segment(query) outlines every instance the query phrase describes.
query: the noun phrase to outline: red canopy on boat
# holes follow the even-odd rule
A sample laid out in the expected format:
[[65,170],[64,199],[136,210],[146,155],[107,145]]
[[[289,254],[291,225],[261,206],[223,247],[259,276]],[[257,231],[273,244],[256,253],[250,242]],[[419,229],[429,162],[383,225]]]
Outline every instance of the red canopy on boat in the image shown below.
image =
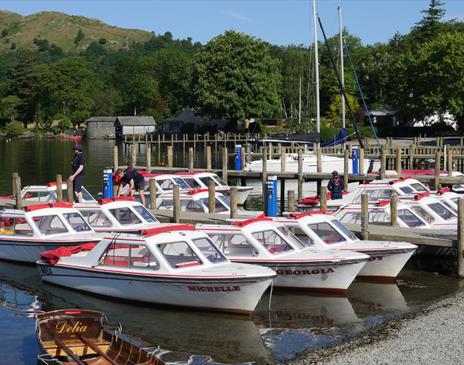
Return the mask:
[[50,264],[55,265],[61,257],[67,257],[79,252],[84,251],[88,251],[94,248],[96,244],[94,243],[90,242],[79,245],[73,246],[60,247],[52,250],[41,252],[41,257],[44,261],[48,261]]

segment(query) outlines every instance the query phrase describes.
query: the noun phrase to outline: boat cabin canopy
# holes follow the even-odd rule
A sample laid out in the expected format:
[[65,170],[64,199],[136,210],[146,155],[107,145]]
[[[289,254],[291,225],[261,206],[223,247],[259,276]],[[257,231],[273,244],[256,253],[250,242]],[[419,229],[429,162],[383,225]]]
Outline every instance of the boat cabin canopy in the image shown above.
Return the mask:
[[[24,187],[21,192],[22,199],[28,202],[49,203],[53,203],[57,201],[56,186],[56,182],[51,182],[46,185],[33,185]],[[83,186],[82,188],[83,202],[90,203],[96,203],[95,199]],[[67,184],[63,182],[62,187],[62,192],[63,200],[67,202]]]
[[213,181],[216,187],[229,187],[217,174],[209,172],[179,172],[175,174],[182,177],[187,184],[193,189],[204,188],[208,188],[209,181]]
[[155,179],[156,183],[157,193],[158,194],[166,192],[171,192],[174,185],[179,185],[179,190],[189,190],[190,187],[184,179],[180,176],[173,174],[157,174],[145,172],[139,172],[144,176],[145,180],[145,186],[147,190],[149,187],[149,183],[150,179]]
[[[207,190],[199,189],[201,190],[193,190],[187,194],[180,194],[181,212],[203,213],[209,213],[209,195]],[[225,214],[230,212],[230,202],[229,198],[220,193],[216,192],[215,197],[215,209],[216,213],[223,213]],[[165,210],[173,210],[173,195],[168,193],[169,194],[163,194],[157,197],[156,202],[156,209]]]

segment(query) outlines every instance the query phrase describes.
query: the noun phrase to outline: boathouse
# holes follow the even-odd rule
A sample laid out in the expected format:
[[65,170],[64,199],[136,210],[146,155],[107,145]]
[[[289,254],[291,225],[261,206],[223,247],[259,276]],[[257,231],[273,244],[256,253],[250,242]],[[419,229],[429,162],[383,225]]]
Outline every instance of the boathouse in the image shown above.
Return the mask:
[[118,116],[115,123],[116,137],[118,138],[127,135],[142,135],[147,133],[151,133],[155,132],[155,128],[156,124],[154,118],[151,116]]

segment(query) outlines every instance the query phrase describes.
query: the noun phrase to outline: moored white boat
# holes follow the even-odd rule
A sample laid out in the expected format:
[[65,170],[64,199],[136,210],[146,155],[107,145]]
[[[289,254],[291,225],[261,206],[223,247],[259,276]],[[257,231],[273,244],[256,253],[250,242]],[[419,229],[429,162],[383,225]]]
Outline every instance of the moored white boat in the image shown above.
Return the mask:
[[271,268],[277,272],[277,276],[274,281],[274,285],[278,287],[295,288],[327,292],[345,292],[367,261],[368,257],[361,253],[346,252],[326,250],[323,252],[306,246],[287,229],[282,225],[272,222],[271,218],[260,217],[246,221],[236,222],[234,226],[218,225],[197,225],[197,229],[208,234],[223,253],[233,262],[251,263]]
[[391,281],[395,279],[406,263],[416,250],[417,246],[406,242],[377,241],[367,240],[360,240],[345,226],[333,216],[319,212],[320,213],[303,213],[296,215],[297,219],[285,218],[278,218],[277,221],[288,227],[294,227],[299,229],[298,237],[309,246],[319,250],[354,251],[369,255],[369,260],[359,273],[358,276],[384,281]]
[[33,205],[23,210],[6,209],[0,212],[0,259],[31,263],[34,263],[40,256],[40,252],[64,246],[71,246],[97,243],[101,238],[100,234],[96,233],[85,221],[81,214],[75,209],[72,208],[70,203],[56,203],[49,205]]
[[54,253],[50,252],[43,254],[49,259],[41,259],[38,263],[43,281],[79,290],[122,299],[170,305],[244,313],[249,313],[253,311],[263,293],[268,288],[276,274],[267,268],[229,262],[205,234],[195,231],[193,226],[181,225],[182,226],[163,227],[142,231],[143,235],[127,234],[108,235],[94,248],[86,253],[81,253],[67,257],[53,257]]

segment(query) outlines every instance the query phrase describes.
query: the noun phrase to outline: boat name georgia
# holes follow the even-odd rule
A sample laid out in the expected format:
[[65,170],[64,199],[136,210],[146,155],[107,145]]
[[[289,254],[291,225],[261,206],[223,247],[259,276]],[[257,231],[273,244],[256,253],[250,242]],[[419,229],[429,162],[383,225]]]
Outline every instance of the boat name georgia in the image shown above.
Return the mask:
[[210,292],[228,292],[241,291],[240,286],[221,286],[217,287],[197,286],[188,286],[188,290],[191,291]]
[[331,268],[326,268],[328,269],[323,269],[303,270],[290,270],[280,269],[276,270],[277,274],[280,275],[294,275],[298,276],[305,275],[309,275],[326,274],[335,272],[335,270]]
[[88,326],[79,321],[73,324],[71,324],[65,321],[61,321],[63,322],[58,322],[55,327],[56,331],[61,334],[64,333],[70,334],[75,333],[84,333],[88,330],[87,329]]

